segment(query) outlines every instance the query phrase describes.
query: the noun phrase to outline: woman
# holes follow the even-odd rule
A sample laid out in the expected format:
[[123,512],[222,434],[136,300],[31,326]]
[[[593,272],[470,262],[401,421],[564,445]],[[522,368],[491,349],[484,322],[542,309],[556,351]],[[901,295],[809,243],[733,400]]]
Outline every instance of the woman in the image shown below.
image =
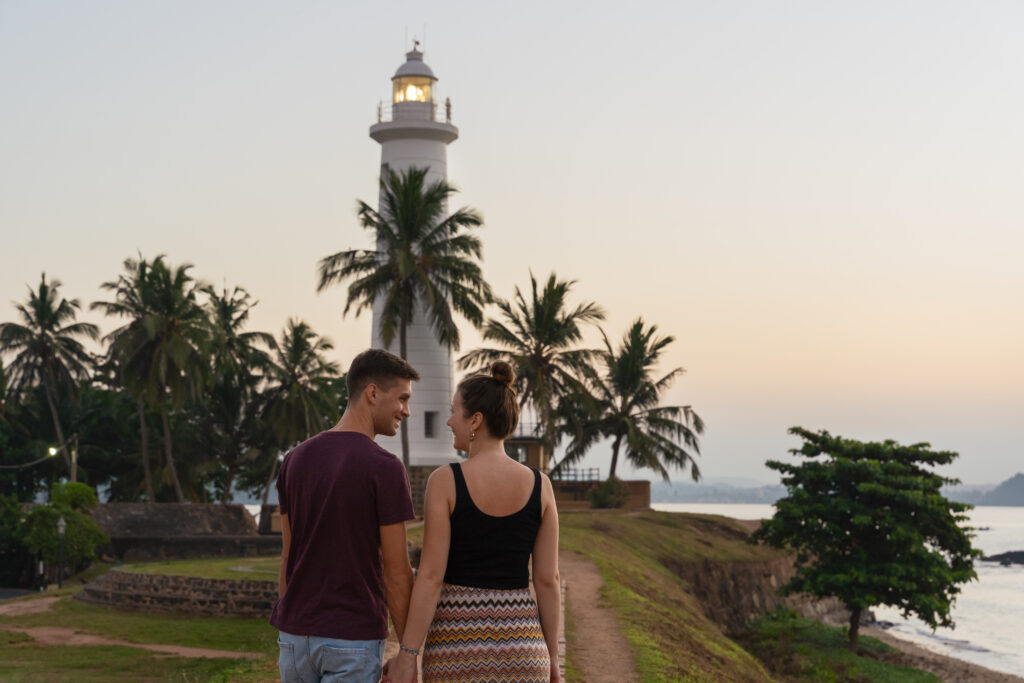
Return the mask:
[[[433,471],[426,488],[424,542],[400,652],[385,666],[385,680],[397,683],[412,682],[422,644],[424,683],[509,680],[529,682],[558,682],[558,629],[561,607],[558,567],[558,517],[550,479],[506,456],[503,442],[517,427],[519,410],[513,383],[515,376],[509,363],[495,362],[488,373],[468,377],[458,385],[447,424],[453,432],[455,448],[470,453],[467,461]],[[531,557],[536,603],[529,591]]]

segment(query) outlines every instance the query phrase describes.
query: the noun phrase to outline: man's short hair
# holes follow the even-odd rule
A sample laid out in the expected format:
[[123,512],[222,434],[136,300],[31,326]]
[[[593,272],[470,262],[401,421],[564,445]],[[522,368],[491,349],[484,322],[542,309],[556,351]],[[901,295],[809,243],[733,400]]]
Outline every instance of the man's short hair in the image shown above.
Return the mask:
[[357,400],[365,388],[372,383],[387,391],[400,379],[409,379],[415,381],[420,380],[420,375],[409,363],[398,356],[382,349],[370,349],[361,353],[354,358],[347,373],[346,382],[349,400]]

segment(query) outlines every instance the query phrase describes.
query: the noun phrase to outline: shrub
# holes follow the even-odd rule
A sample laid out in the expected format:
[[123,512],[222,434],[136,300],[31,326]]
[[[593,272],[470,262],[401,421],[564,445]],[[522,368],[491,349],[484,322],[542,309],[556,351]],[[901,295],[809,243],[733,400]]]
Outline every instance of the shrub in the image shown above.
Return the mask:
[[615,478],[602,482],[594,487],[587,493],[591,508],[621,508],[625,503],[628,498],[629,494],[627,485],[620,480]]

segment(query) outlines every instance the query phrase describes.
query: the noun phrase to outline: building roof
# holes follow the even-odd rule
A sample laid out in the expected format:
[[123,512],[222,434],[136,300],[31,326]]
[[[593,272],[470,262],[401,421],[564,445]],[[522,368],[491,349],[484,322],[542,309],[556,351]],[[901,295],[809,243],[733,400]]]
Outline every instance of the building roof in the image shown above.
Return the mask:
[[437,79],[431,69],[422,61],[423,53],[415,48],[406,54],[407,61],[398,68],[392,80],[403,77],[413,76],[416,77],[426,77],[436,81]]

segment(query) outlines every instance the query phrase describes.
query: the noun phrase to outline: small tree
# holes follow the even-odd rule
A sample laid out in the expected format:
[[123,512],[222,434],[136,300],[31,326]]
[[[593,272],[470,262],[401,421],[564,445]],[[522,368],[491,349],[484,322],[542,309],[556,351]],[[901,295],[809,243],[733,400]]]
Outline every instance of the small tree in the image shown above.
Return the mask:
[[797,574],[782,589],[785,593],[804,592],[821,597],[839,597],[851,612],[849,630],[850,650],[857,649],[859,624],[863,610],[876,605],[889,605],[900,609],[904,616],[914,614],[932,627],[954,625],[949,612],[962,584],[976,577],[972,560],[981,554],[971,546],[971,535],[963,525],[969,505],[952,502],[941,495],[939,487],[960,482],[937,475],[925,467],[948,464],[959,455],[954,452],[934,452],[926,442],[903,447],[894,441],[864,443],[794,426],[789,432],[802,438],[805,444],[790,452],[812,459],[796,465],[770,460],[766,466],[780,472],[789,495],[776,503],[776,513],[753,536],[777,547],[791,547],[797,551]]
[[25,516],[20,532],[22,542],[33,555],[41,557],[48,565],[57,564],[59,539],[57,529],[58,518],[64,517],[66,525],[64,557],[68,568],[73,572],[83,570],[96,556],[96,548],[109,540],[89,514],[89,510],[97,505],[97,498],[94,489],[78,482],[53,485],[50,504],[33,506]]

